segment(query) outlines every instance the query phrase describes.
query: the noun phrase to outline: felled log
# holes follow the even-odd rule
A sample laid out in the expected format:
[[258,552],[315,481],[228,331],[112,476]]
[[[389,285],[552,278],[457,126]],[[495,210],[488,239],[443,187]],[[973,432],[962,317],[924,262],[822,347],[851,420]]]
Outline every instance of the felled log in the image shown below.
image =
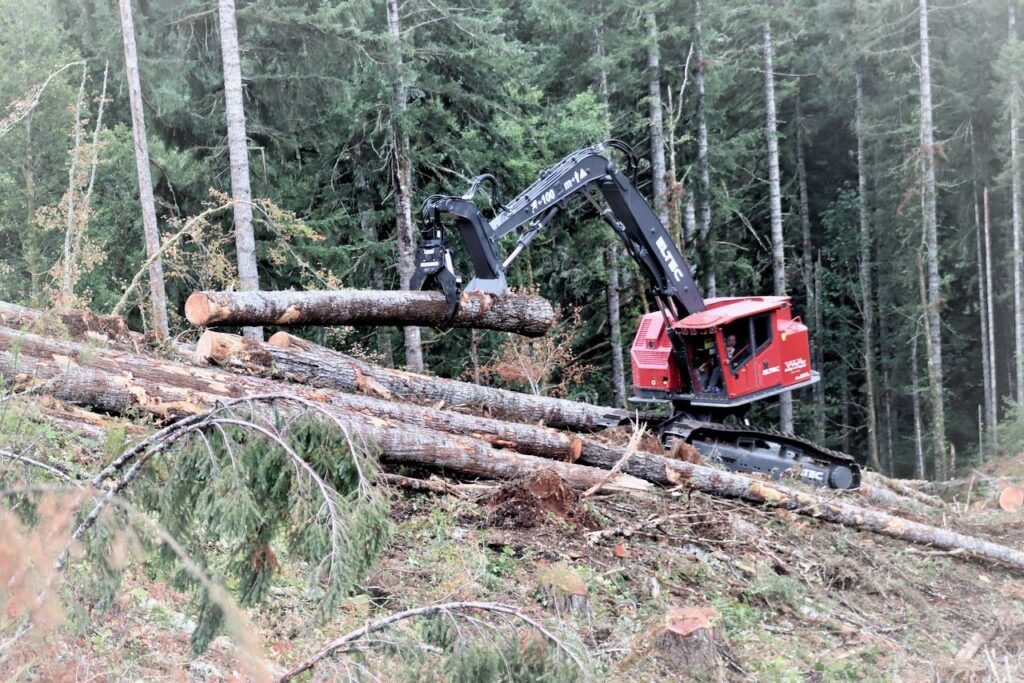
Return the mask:
[[207,331],[196,346],[197,359],[264,372],[274,377],[347,392],[362,392],[381,397],[443,405],[449,409],[468,410],[501,419],[529,423],[542,423],[552,427],[588,431],[622,423],[632,417],[629,411],[481,386],[476,384],[380,367],[316,345],[283,332],[273,335],[267,345],[230,335]]
[[[223,399],[285,393],[322,404],[332,419],[353,438],[378,448],[385,462],[415,465],[453,471],[465,476],[498,479],[517,479],[541,470],[552,469],[573,488],[585,489],[602,481],[608,473],[600,469],[501,450],[478,438],[451,435],[406,423],[331,406],[329,392],[298,386],[292,387],[261,378],[241,376],[213,368],[200,368],[149,356],[141,356],[119,350],[90,348],[75,342],[57,340],[0,328],[0,382],[17,388],[44,384],[47,393],[67,402],[117,414],[144,412],[162,419],[173,419],[206,411]],[[618,475],[606,489],[614,491],[644,491],[653,488],[649,483],[627,475]]]
[[124,320],[118,316],[100,315],[88,310],[80,309],[65,311],[42,311],[6,302],[0,301],[0,326],[8,328],[31,331],[40,334],[67,337],[79,340],[91,339],[120,344],[126,344],[138,348],[143,344],[144,335],[130,330]]
[[[195,292],[186,300],[185,313],[190,323],[197,326],[299,325],[392,325],[441,326],[447,316],[447,304],[441,292],[421,291],[358,290],[336,290],[332,291],[274,291],[242,292],[220,291]],[[463,292],[456,317],[449,324],[456,327],[505,331],[532,337],[543,336],[557,320],[549,301],[535,295],[507,294],[499,296],[478,292]]]
[[[1024,553],[1005,546],[845,502],[836,498],[808,493],[774,482],[765,481],[737,473],[719,470],[703,465],[667,458],[659,454],[638,451],[623,464],[622,472],[664,486],[682,486],[716,496],[734,498],[791,510],[797,513],[915,543],[947,550],[959,550],[974,557],[1002,562],[1024,569]],[[621,449],[584,435],[575,435],[579,440],[580,463],[611,469],[622,457]],[[259,358],[259,352],[269,346],[233,337],[224,341],[224,345],[209,343],[209,347],[241,349],[244,355],[226,355],[223,360],[239,367],[275,368]],[[434,423],[437,428],[455,430],[464,425],[477,437],[488,438],[499,430],[495,420],[463,416],[450,413],[450,417]],[[554,430],[516,427],[516,447],[541,452],[546,448],[557,449]],[[402,372],[411,381],[433,381],[434,378]],[[429,417],[429,412],[420,411],[408,414],[422,420]],[[270,358],[279,358],[269,350]],[[353,381],[349,386],[359,389]]]

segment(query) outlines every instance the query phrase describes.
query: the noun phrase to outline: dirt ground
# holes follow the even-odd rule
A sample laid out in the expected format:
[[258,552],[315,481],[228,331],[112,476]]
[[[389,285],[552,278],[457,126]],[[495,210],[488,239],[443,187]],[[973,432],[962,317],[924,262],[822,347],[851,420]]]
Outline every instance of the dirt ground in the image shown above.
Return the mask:
[[[640,496],[598,494],[584,499],[547,475],[497,488],[449,495],[394,489],[390,515],[395,530],[383,556],[358,590],[325,624],[314,618],[317,596],[288,568],[275,578],[269,602],[248,611],[254,643],[274,674],[299,661],[337,635],[399,610],[451,600],[491,601],[515,605],[556,632],[585,646],[598,681],[708,680],[708,672],[681,668],[657,645],[669,609],[710,608],[716,652],[727,681],[1024,681],[1024,574],[785,512],[679,491]],[[238,645],[221,636],[201,658],[189,652],[189,634],[193,626],[188,598],[170,587],[170,578],[148,567],[138,556],[110,609],[101,611],[70,587],[64,595],[65,616],[28,644],[23,667],[7,670],[17,680],[246,680]],[[1024,457],[983,468],[949,508],[936,512],[929,521],[1019,548],[1024,547],[1024,514],[1001,512],[993,495],[1000,481],[1021,481]],[[94,469],[104,449],[116,451],[118,444],[73,445],[52,437],[82,469]],[[385,660],[370,660],[366,666],[382,666],[366,680],[389,680]],[[86,568],[76,567],[69,576],[71,587],[86,579]],[[316,681],[343,677],[331,668],[319,671]]]

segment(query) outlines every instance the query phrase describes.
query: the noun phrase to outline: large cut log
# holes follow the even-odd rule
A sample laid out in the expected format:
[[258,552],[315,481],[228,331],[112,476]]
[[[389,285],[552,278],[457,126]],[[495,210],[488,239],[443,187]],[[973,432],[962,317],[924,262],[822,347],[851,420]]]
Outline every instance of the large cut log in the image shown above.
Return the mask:
[[[628,419],[625,412],[556,399],[550,399],[382,368],[280,332],[264,343],[225,333],[206,331],[196,346],[196,360],[283,380],[298,381],[348,392],[359,392],[388,400],[360,400],[354,397],[338,398],[348,408],[384,415],[456,434],[470,434],[525,453],[580,462],[610,468],[622,457],[621,449],[598,440],[536,426],[537,421],[554,422],[562,427],[578,429],[596,427],[590,420],[597,409],[604,412],[605,424]],[[395,397],[439,399],[444,403],[466,392],[474,397],[487,396],[475,404],[467,403],[450,406],[474,409],[489,407],[506,419],[501,420],[465,415],[458,412],[423,409],[415,411],[407,404],[396,404],[389,400]],[[863,485],[855,494],[876,504],[920,514],[927,512],[919,503],[878,486]],[[550,411],[538,416],[534,408]],[[575,421],[569,418],[581,417],[584,421]],[[514,424],[515,419],[529,424]]]
[[[223,399],[285,393],[322,404],[332,419],[355,438],[378,448],[384,461],[449,470],[465,476],[504,479],[519,478],[544,469],[554,469],[571,487],[585,489],[604,481],[608,473],[600,469],[502,450],[477,438],[445,434],[413,424],[345,409],[330,403],[331,393],[300,386],[287,386],[262,378],[241,376],[213,368],[199,368],[168,360],[111,349],[94,349],[75,342],[51,339],[0,327],[0,383],[16,387],[35,386],[63,401],[117,414],[145,412],[161,419],[173,419],[206,411]],[[623,491],[650,490],[651,484],[627,475],[619,475],[605,489]]]
[[552,427],[589,431],[628,422],[632,414],[628,411],[561,399],[531,395],[464,382],[380,367],[316,345],[283,332],[273,335],[267,344],[244,345],[240,337],[208,331],[201,339],[196,351],[198,359],[227,364],[238,364],[271,373],[276,377],[347,392],[366,392],[434,405],[441,404],[450,409],[469,411],[511,421],[546,424]]
[[[292,325],[392,325],[441,326],[447,317],[447,304],[441,292],[421,291],[337,290],[333,291],[266,291],[254,292],[210,291],[193,293],[186,302],[185,313],[190,323],[197,326]],[[535,295],[507,294],[499,296],[478,292],[463,292],[456,316],[448,323],[454,327],[499,330],[533,337],[545,335],[557,319],[549,301]]]
[[[622,467],[622,471],[641,479],[667,486],[683,486],[717,496],[736,498],[794,511],[801,514],[915,543],[968,554],[980,558],[999,561],[1024,569],[1024,554],[1011,548],[959,533],[906,519],[884,512],[851,504],[833,497],[808,493],[787,486],[705,466],[668,458],[658,454],[640,451],[633,454]],[[524,425],[506,425],[497,420],[467,416],[452,412],[422,408],[404,414],[406,419],[457,433],[464,430],[478,437],[492,440],[509,439],[507,444],[529,452],[548,455],[578,449],[580,463],[605,468],[614,467],[622,458],[622,449],[590,436],[574,435],[579,444],[571,443],[569,435],[554,430]],[[222,361],[237,367],[247,363],[250,367],[267,368],[266,360],[274,357],[271,350],[261,357],[260,349],[268,346],[229,335],[220,335],[196,346],[209,352],[207,357],[219,356]],[[345,401],[339,394],[332,400]]]
[[[47,382],[50,393],[70,402],[112,412],[144,411],[164,418],[198,413],[221,398],[288,391],[311,400],[326,402],[340,395],[304,387],[290,387],[262,378],[236,375],[212,368],[202,368],[111,350],[96,350],[72,342],[56,341],[0,328],[0,377],[6,382]],[[654,454],[637,452],[625,464],[622,470],[634,476],[614,476],[603,488],[613,490],[636,489],[637,478],[660,484],[686,487],[717,496],[737,498],[900,539],[1024,569],[1024,553],[1002,545],[773,483],[692,463],[673,460]],[[497,449],[479,439],[441,434],[409,423],[378,418],[334,407],[330,413],[355,436],[376,444],[387,461],[445,468],[451,471],[496,478],[520,477],[549,465],[575,487],[584,488],[584,481],[602,480],[609,473],[575,464],[551,461]],[[611,453],[590,453],[594,461]],[[583,460],[588,460],[587,443],[582,444]]]
[[109,343],[122,344],[138,348],[144,344],[144,335],[131,331],[123,319],[117,316],[107,315],[100,315],[88,310],[82,309],[63,311],[41,311],[0,300],[0,326],[54,336],[67,337],[78,340],[92,339]]

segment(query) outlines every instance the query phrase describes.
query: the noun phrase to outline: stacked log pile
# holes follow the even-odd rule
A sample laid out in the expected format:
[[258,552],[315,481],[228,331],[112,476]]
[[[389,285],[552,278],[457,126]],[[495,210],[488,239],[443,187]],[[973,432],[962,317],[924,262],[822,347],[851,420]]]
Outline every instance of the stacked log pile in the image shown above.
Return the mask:
[[[250,397],[294,396],[308,403],[352,437],[373,446],[384,465],[408,465],[441,471],[462,479],[514,479],[552,469],[573,489],[660,496],[659,489],[677,488],[748,501],[957,553],[1024,569],[1024,552],[880,510],[874,505],[854,505],[852,495],[809,491],[768,480],[742,475],[640,449],[626,453],[624,447],[598,433],[607,426],[628,423],[628,412],[570,401],[535,396],[380,367],[281,333],[264,343],[212,331],[202,334],[191,363],[174,360],[140,349],[123,339],[110,338],[105,347],[76,338],[61,339],[34,333],[31,326],[7,324],[9,318],[0,318],[0,379],[9,390],[45,393],[72,404],[114,414],[144,413],[167,422],[204,412],[223,400]],[[247,317],[243,324],[268,322]]]

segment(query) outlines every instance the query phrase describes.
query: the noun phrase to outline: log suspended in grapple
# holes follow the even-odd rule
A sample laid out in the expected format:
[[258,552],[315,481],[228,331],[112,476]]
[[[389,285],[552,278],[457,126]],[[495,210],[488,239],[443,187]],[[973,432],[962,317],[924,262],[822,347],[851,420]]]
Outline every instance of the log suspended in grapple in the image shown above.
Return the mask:
[[[614,231],[638,266],[659,309],[642,317],[631,351],[634,402],[669,404],[672,415],[659,428],[665,439],[682,438],[706,452],[718,455],[726,466],[736,471],[764,471],[778,477],[791,472],[816,485],[842,489],[859,487],[860,471],[855,459],[793,436],[743,425],[726,425],[726,420],[741,420],[754,402],[815,384],[821,378],[812,368],[807,327],[792,312],[789,296],[712,298],[705,301],[682,253],[634,183],[638,158],[627,144],[613,140],[574,152],[541,174],[539,179],[503,206],[498,182],[491,174],[477,177],[463,197],[434,195],[423,202],[422,242],[418,250],[412,289],[434,285],[443,291],[449,307],[447,320],[455,320],[463,290],[501,294],[507,291],[505,271],[540,232],[565,210],[573,195],[584,196]],[[455,268],[456,257],[446,239],[452,228],[459,231],[475,276],[466,286]],[[489,186],[494,214],[488,221],[473,198],[483,186]],[[501,240],[515,233],[519,237],[507,257],[501,258]],[[610,149],[624,153],[628,175],[606,153]]]

